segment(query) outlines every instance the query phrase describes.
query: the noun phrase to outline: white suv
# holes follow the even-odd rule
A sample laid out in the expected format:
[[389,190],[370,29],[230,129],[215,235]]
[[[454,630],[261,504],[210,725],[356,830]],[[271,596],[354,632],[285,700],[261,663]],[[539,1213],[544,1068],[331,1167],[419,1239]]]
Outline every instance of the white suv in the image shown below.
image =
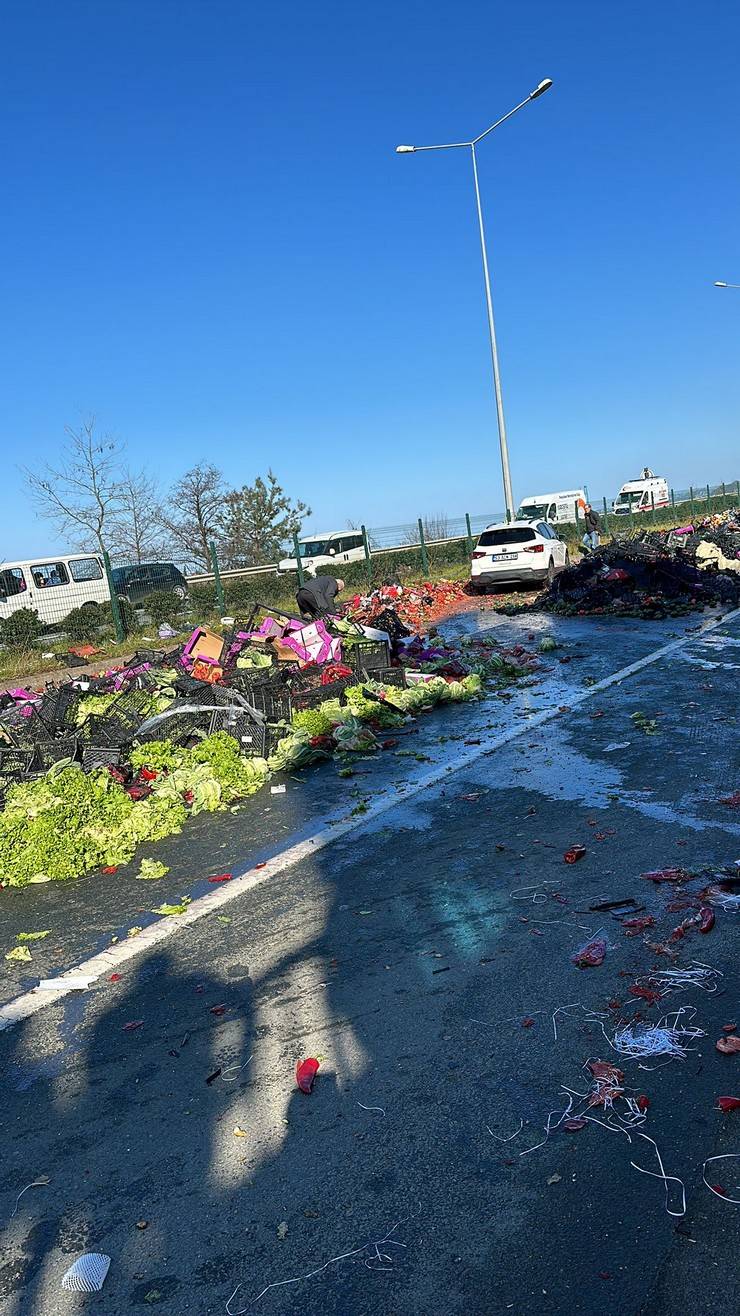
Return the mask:
[[471,586],[476,590],[483,590],[488,586],[516,582],[524,584],[531,583],[552,582],[557,574],[570,564],[567,545],[560,539],[553,528],[544,521],[515,520],[509,523],[504,522],[490,525],[481,534],[472,555],[471,570]]

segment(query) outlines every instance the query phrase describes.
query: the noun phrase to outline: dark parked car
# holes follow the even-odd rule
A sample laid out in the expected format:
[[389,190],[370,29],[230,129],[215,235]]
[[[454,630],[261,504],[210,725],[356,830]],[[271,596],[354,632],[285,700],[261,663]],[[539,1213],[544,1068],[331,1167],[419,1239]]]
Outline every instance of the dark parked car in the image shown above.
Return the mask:
[[187,596],[187,581],[180,571],[173,563],[145,563],[112,568],[112,575],[116,593],[120,597],[125,597],[133,606],[152,594],[161,591],[173,591],[181,600]]

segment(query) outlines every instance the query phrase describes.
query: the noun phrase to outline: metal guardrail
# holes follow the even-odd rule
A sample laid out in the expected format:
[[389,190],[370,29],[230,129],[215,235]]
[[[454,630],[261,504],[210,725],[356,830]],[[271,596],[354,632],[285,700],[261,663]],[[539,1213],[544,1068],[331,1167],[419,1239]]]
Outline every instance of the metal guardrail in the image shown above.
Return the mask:
[[[418,522],[367,530],[370,556],[404,553],[414,549],[421,550],[422,544]],[[444,518],[449,529],[455,531],[445,537],[428,538],[424,533],[424,550],[462,543],[470,537],[475,537],[488,525],[505,518],[503,512],[462,518]],[[740,502],[740,482],[735,481],[729,484],[706,485],[671,491],[671,503],[673,507],[684,505],[691,508],[691,515],[695,506],[707,502],[708,498],[733,497],[733,486]],[[277,573],[278,563],[272,563],[261,566],[219,570],[221,582],[252,576],[263,576]],[[199,572],[187,576],[188,582],[194,584],[213,584],[217,577],[212,573]],[[611,500],[592,497],[593,504],[599,511],[605,503],[607,514],[611,519]],[[635,514],[636,523],[648,523],[650,509]],[[632,518],[622,517],[626,525],[632,522]],[[661,513],[671,508],[661,508]]]
[[[255,576],[271,574],[277,574],[278,563],[273,563],[257,567],[220,570],[220,577],[222,581],[248,576]],[[370,556],[375,556],[408,552],[419,548],[419,542],[370,549]],[[432,549],[462,542],[466,539],[466,534],[441,539],[425,540],[426,549]],[[215,578],[214,573],[200,573],[187,576],[188,583],[197,584],[206,584],[214,582]],[[343,564],[338,563],[338,569]],[[284,572],[286,576],[292,573]]]

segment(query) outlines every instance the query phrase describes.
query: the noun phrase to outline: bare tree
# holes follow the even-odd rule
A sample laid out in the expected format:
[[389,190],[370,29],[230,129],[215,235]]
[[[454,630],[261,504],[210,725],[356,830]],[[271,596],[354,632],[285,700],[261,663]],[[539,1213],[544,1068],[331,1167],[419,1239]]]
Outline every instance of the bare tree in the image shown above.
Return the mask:
[[165,552],[167,533],[163,525],[160,490],[156,481],[143,471],[133,472],[127,468],[122,474],[120,490],[120,504],[113,516],[111,529],[109,533],[109,550],[118,556],[138,563],[155,560]]
[[210,541],[219,540],[223,529],[227,493],[224,486],[222,473],[210,463],[199,463],[185,474],[172,488],[161,520],[171,539],[180,551],[181,558],[210,571]]
[[[422,519],[423,529],[425,540],[430,542],[449,538],[449,520],[446,513],[439,512],[434,514],[427,514]],[[417,524],[406,529],[403,543],[410,545],[418,545],[420,541]]]
[[66,441],[63,447],[59,467],[46,465],[40,470],[23,469],[34,504],[42,517],[52,523],[60,535],[82,550],[106,550],[109,529],[121,505],[121,472],[122,448],[119,442],[107,433],[97,433],[96,418],[92,415],[77,428],[65,427]]

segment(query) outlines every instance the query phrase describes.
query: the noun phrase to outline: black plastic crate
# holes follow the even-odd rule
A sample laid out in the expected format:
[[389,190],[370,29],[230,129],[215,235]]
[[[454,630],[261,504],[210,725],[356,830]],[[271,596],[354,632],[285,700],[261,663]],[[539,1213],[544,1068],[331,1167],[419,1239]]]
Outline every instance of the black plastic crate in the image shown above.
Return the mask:
[[129,725],[134,729],[151,714],[151,696],[149,692],[135,687],[122,691],[108,708],[106,716],[116,719]]
[[254,716],[249,710],[234,706],[230,709],[222,708],[212,711],[208,734],[224,732],[232,737],[239,745],[241,753],[250,757],[263,757],[265,753],[266,733],[266,720]]
[[407,684],[405,670],[401,667],[384,667],[386,668],[372,669],[365,672],[365,678],[386,686],[390,685],[400,688],[405,688]]
[[23,711],[19,708],[7,711],[2,720],[5,729],[15,743],[22,747],[31,748],[39,741],[51,738],[54,733],[54,728],[48,724],[40,715],[37,705],[29,703],[23,706]]
[[365,638],[344,637],[342,644],[342,653],[344,661],[354,666],[357,672],[368,671],[388,668],[390,664],[390,650],[388,642]]
[[341,705],[346,703],[345,690],[349,687],[357,684],[357,678],[354,674],[352,677],[345,677],[323,685],[319,685],[306,690],[293,692],[291,696],[293,711],[316,707],[325,701],[338,698]]
[[78,706],[87,693],[70,684],[47,688],[38,710],[38,715],[50,730],[58,731],[76,726],[76,714]]
[[82,768],[84,772],[88,773],[99,768],[119,766],[121,758],[121,752],[117,747],[85,745],[82,751]]
[[11,777],[21,777],[27,775],[32,769],[35,756],[35,748],[22,748],[1,746],[0,751],[0,775]]
[[78,748],[77,735],[68,735],[57,739],[39,740],[36,746],[34,761],[34,771],[46,771],[62,759],[75,759]]
[[176,745],[183,745],[189,740],[208,735],[211,717],[209,710],[194,706],[188,699],[177,700],[163,713],[145,724],[135,738],[142,743],[170,740]]
[[255,685],[248,691],[244,691],[247,701],[270,722],[290,721],[293,705],[291,691],[283,684],[262,683]]

